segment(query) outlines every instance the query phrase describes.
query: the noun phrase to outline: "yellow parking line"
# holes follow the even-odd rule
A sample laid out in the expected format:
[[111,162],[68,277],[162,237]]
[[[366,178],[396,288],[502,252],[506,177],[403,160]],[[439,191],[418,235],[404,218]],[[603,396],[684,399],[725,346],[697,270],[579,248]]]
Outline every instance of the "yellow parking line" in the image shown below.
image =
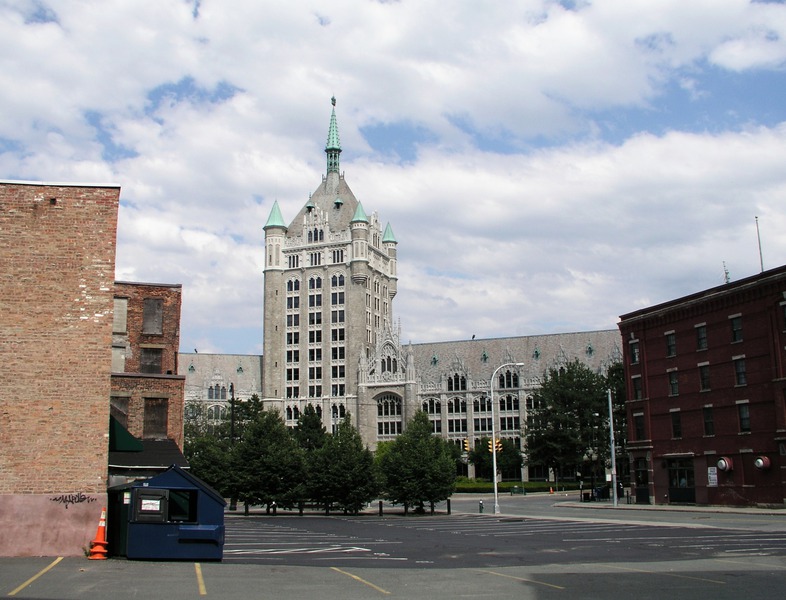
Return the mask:
[[355,575],[335,567],[331,567],[331,569],[337,572],[347,576],[370,587],[383,594],[388,595],[391,593]]
[[505,578],[509,578],[518,581],[528,583],[536,584],[549,587],[556,589],[562,590],[566,589],[564,587],[544,582],[501,573],[494,571],[481,570],[480,572],[494,575]]
[[32,583],[51,569],[64,559],[63,557],[59,557],[45,568],[32,577],[10,592],[7,596],[14,596],[23,589]]
[[202,572],[201,565],[200,563],[195,563],[195,570],[196,574],[199,593],[202,596],[206,595],[207,593]]

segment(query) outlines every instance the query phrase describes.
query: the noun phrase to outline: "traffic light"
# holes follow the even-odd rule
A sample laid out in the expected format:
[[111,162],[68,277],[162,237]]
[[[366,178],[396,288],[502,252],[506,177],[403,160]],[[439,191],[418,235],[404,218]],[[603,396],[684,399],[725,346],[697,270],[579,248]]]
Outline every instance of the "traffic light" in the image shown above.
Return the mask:
[[496,452],[501,452],[502,450],[502,443],[500,439],[497,439],[495,443],[496,448]]
[[470,446],[468,438],[465,438],[463,441],[463,447],[465,452],[469,452],[470,448]]
[[490,438],[488,441],[488,446],[489,452],[493,452],[493,442]]

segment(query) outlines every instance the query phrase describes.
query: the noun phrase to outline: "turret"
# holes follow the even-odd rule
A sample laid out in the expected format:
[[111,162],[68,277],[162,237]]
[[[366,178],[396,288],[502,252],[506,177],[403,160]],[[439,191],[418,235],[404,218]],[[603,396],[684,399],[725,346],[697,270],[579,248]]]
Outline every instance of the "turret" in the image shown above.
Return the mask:
[[390,279],[389,288],[389,295],[390,299],[394,298],[397,292],[397,241],[393,233],[391,225],[388,222],[382,240],[382,244],[390,260],[389,263],[389,272],[388,274]]
[[358,202],[356,210],[352,220],[350,224],[351,228],[352,252],[351,265],[351,277],[353,282],[358,283],[365,283],[368,278],[368,238],[369,220],[360,202]]
[[287,231],[287,227],[283,220],[278,203],[275,201],[272,208],[267,222],[264,227],[266,256],[265,261],[265,270],[284,270],[282,251],[285,236]]

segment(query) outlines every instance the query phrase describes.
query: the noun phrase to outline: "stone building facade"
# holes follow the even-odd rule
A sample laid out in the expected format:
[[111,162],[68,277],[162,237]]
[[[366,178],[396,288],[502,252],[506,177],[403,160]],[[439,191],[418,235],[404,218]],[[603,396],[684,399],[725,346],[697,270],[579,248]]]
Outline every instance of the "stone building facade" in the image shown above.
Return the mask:
[[248,355],[201,353],[181,353],[179,359],[179,373],[185,377],[185,413],[187,419],[206,419],[208,425],[216,425],[230,417],[232,397],[239,402],[247,401],[253,396],[262,397],[262,355]]
[[106,504],[109,407],[116,233],[120,187],[115,185],[57,184],[0,180],[0,257],[2,264],[0,295],[0,428],[0,515],[5,515],[0,543],[0,555],[80,555],[94,535],[102,507]]
[[397,243],[390,225],[383,225],[376,213],[369,216],[352,192],[339,168],[340,145],[334,104],[326,143],[327,169],[322,181],[292,221],[286,223],[276,202],[265,225],[263,399],[265,407],[278,409],[291,427],[307,405],[312,404],[329,430],[349,413],[366,444],[373,450],[380,441],[390,440],[402,432],[415,412],[422,409],[430,414],[435,432],[460,445],[465,438],[473,442],[491,434],[490,379],[497,368],[507,363],[524,364],[504,371],[504,380],[495,383],[495,431],[523,445],[528,399],[549,367],[557,367],[576,358],[600,373],[621,360],[620,335],[617,330],[423,344],[402,344],[400,330],[393,320],[393,302],[397,289]]
[[366,415],[359,410],[358,386],[363,372],[375,359],[374,352],[392,323],[392,303],[397,287],[396,262],[396,241],[390,226],[383,227],[376,213],[368,215],[349,187],[339,168],[340,145],[334,102],[326,147],[327,173],[293,220],[286,224],[276,202],[265,226],[263,380],[263,403],[281,411],[289,425],[294,425],[303,400],[314,404],[327,422],[338,420],[349,412],[359,417],[361,426]]

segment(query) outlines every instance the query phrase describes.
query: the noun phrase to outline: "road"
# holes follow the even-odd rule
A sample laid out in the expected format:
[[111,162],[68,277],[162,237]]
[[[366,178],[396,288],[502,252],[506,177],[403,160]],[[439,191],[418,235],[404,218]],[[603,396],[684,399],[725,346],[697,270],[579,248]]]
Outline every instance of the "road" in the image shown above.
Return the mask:
[[[786,580],[786,513],[640,509],[580,506],[557,496],[500,497],[502,514],[478,513],[478,497],[453,497],[450,516],[443,509],[435,516],[401,516],[400,511],[380,517],[374,510],[362,516],[228,515],[223,563],[174,563],[115,560],[99,561],[71,558],[0,559],[0,594],[19,598],[64,599],[111,597],[115,600],[138,598],[300,599],[339,600],[394,597],[422,600],[491,597],[498,599],[605,599],[612,598],[709,600],[771,598],[780,597]],[[494,499],[484,499],[485,508],[492,508]]]

